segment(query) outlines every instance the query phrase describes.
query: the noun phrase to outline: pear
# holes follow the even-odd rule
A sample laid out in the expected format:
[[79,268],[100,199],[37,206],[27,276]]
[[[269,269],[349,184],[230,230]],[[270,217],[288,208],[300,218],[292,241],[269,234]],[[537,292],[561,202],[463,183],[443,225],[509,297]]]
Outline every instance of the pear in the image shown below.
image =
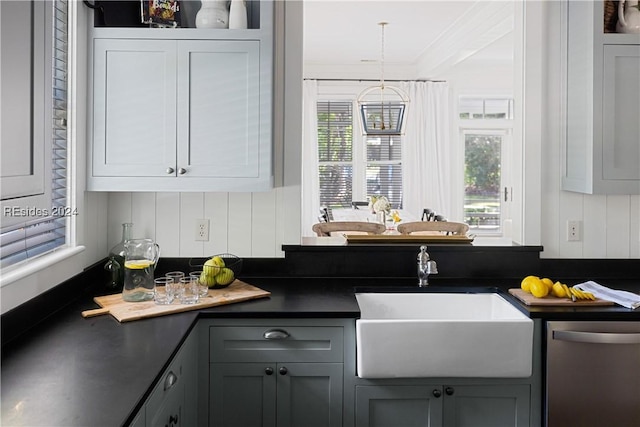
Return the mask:
[[215,277],[215,279],[219,285],[227,285],[233,282],[235,278],[234,273],[231,269],[224,267],[220,269],[220,272]]

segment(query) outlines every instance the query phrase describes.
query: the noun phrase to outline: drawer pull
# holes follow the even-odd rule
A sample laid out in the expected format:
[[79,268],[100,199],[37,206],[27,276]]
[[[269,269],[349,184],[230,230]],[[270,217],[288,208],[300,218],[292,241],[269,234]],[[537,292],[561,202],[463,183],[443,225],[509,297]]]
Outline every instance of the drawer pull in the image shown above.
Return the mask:
[[286,331],[279,329],[272,329],[274,330],[269,330],[265,332],[264,332],[263,336],[265,339],[272,340],[280,340],[285,339],[289,337],[289,335]]
[[173,387],[178,380],[178,378],[172,371],[170,372],[169,372],[164,382],[164,389],[165,391]]

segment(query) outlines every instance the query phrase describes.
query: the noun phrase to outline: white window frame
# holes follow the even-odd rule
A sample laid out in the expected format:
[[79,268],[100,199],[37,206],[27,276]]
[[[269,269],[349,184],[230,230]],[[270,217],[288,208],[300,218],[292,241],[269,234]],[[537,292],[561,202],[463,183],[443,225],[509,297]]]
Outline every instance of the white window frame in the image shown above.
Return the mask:
[[[3,268],[0,275],[0,287],[2,291],[1,310],[3,314],[13,308],[81,272],[85,265],[84,257],[79,254],[86,248],[78,244],[78,219],[83,213],[80,206],[77,216],[73,215],[66,217],[65,238],[66,244],[52,251],[10,266]],[[75,208],[84,204],[84,197],[78,195],[77,188],[83,183],[78,183],[76,165],[83,153],[78,153],[77,136],[85,126],[76,118],[82,111],[77,109],[78,89],[82,90],[82,79],[78,72],[85,68],[83,64],[84,60],[78,57],[87,49],[83,44],[84,36],[79,37],[86,29],[85,15],[78,13],[78,2],[68,0],[68,64],[67,73],[68,86],[67,103],[68,115],[66,197],[68,207]],[[45,150],[46,155],[51,156],[51,150]],[[45,163],[51,163],[46,158]],[[50,0],[45,2],[50,5]],[[16,203],[11,201],[12,206]]]

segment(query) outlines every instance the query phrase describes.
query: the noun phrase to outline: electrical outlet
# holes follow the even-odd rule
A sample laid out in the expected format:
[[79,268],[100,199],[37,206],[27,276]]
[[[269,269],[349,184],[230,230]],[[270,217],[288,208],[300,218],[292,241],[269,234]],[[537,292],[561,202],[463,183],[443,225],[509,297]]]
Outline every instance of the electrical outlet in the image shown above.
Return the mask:
[[577,220],[570,220],[568,221],[567,222],[567,241],[580,241],[581,239],[581,221]]
[[209,241],[209,219],[196,219],[196,223],[195,238],[196,241]]

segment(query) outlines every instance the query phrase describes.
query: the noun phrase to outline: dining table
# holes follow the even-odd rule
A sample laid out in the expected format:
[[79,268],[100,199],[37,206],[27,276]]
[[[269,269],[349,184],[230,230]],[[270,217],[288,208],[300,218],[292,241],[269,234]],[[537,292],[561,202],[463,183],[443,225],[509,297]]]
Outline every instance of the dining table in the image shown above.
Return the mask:
[[[330,212],[332,221],[347,221],[370,222],[380,222],[380,216],[373,212],[368,208],[361,209],[345,208],[333,208]],[[385,215],[385,225],[387,229],[386,234],[398,234],[397,229],[398,225],[404,222],[420,221],[420,218],[408,211],[400,209],[392,209],[389,213]],[[397,212],[400,221],[394,221],[392,213]]]

